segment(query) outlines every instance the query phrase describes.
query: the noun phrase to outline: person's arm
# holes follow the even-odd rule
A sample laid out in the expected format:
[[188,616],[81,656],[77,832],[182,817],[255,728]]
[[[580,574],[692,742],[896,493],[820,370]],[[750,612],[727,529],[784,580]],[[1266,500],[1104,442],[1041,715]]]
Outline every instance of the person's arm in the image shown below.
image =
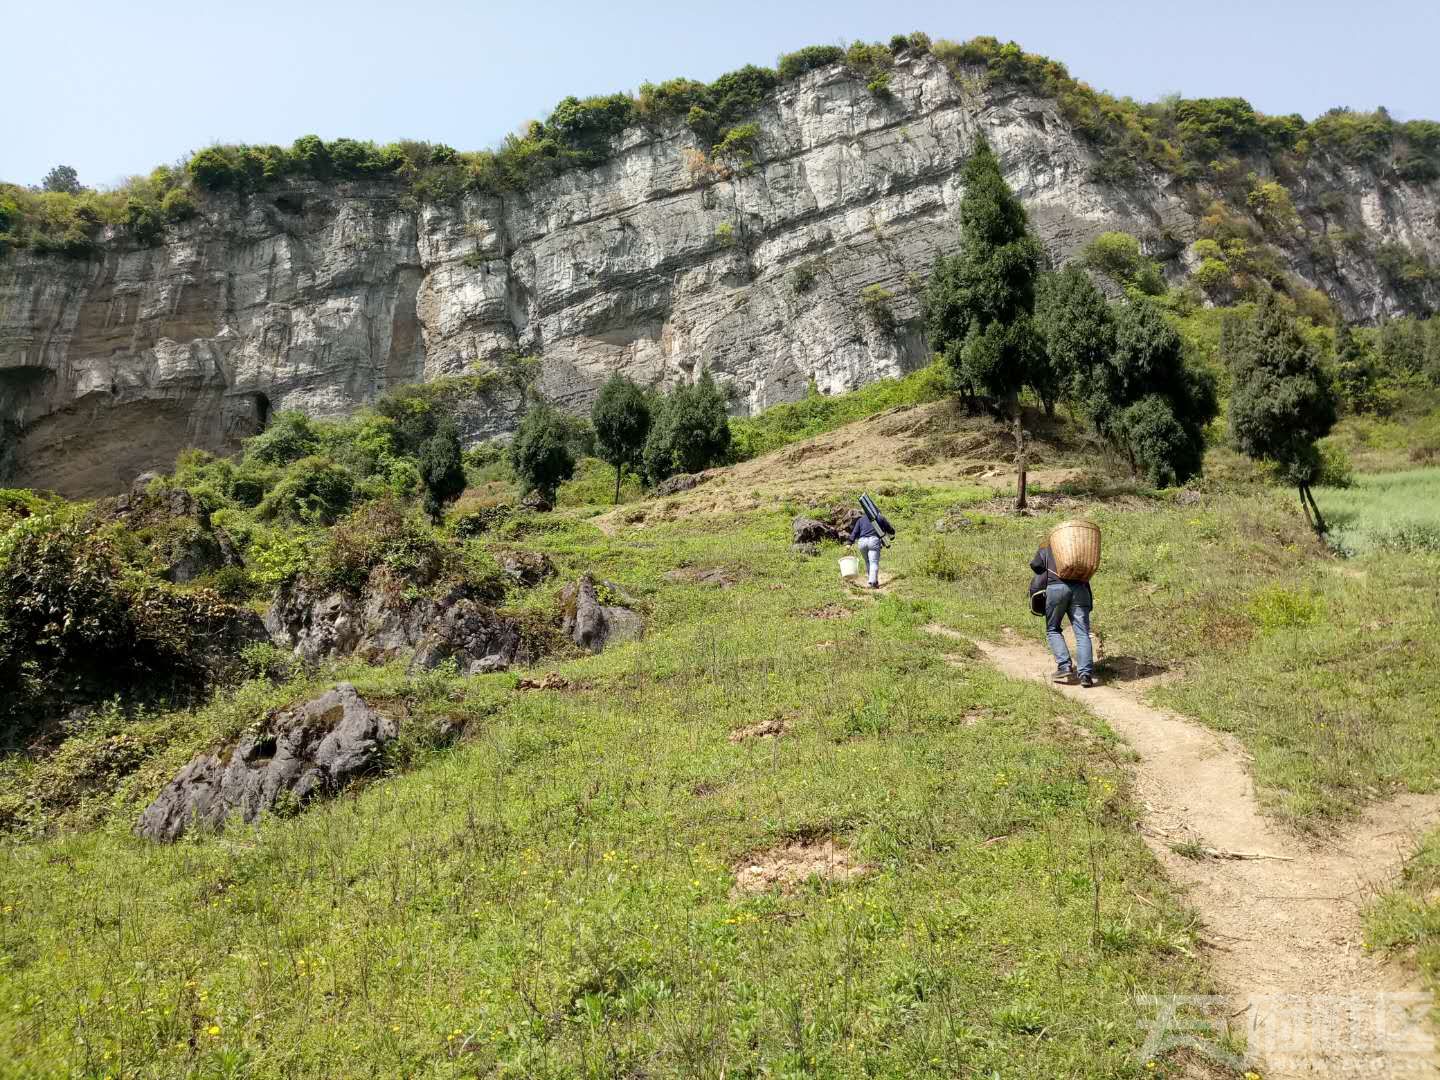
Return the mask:
[[895,532],[894,528],[885,516],[882,513],[877,520],[882,530],[890,536],[894,536]]
[[862,525],[864,519],[863,515],[854,520],[851,527],[849,539],[852,544],[857,542],[861,535]]
[[1045,552],[1043,547],[1036,552],[1030,563],[1031,571],[1037,574],[1045,573],[1048,569],[1044,556]]

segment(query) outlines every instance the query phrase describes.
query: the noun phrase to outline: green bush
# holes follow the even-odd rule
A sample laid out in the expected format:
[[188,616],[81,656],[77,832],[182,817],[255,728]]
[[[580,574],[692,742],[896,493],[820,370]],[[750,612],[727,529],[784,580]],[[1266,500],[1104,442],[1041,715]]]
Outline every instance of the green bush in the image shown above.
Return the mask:
[[877,283],[863,287],[860,293],[860,305],[868,321],[878,330],[885,334],[893,334],[897,327],[897,320],[893,310],[894,294]]
[[357,594],[364,588],[374,570],[384,565],[404,581],[419,585],[429,584],[440,575],[445,565],[444,554],[433,533],[419,517],[394,500],[382,500],[362,507],[335,524],[317,553],[312,568],[306,575],[316,583]]
[[207,593],[182,593],[131,570],[110,538],[99,533],[92,522],[38,513],[15,524],[0,537],[0,683],[7,689],[0,696],[0,748],[9,750],[25,743],[62,709],[126,693],[133,702],[183,699],[204,689],[217,671],[202,651],[208,636],[223,633],[236,611]]
[[317,455],[300,459],[289,466],[275,485],[265,496],[255,512],[261,521],[281,520],[298,523],[330,525],[334,523],[350,506],[355,493],[353,479],[347,471],[328,458]]
[[289,410],[275,416],[265,431],[247,440],[245,446],[245,456],[247,460],[269,465],[286,465],[316,453],[320,447],[320,436],[310,418],[301,411]]
[[803,48],[794,52],[781,55],[777,66],[779,81],[791,81],[810,71],[838,62],[845,57],[845,50],[837,46],[825,45],[817,45]]

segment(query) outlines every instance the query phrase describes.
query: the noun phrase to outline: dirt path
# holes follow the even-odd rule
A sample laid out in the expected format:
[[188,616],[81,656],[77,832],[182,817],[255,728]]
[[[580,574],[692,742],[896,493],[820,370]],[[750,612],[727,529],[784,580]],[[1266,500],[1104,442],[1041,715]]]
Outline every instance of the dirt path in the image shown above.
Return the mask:
[[[1230,1010],[1267,1077],[1437,1077],[1436,1041],[1427,1019],[1431,1001],[1409,974],[1376,958],[1364,949],[1361,909],[1380,887],[1393,880],[1421,831],[1440,822],[1440,797],[1405,795],[1374,806],[1344,834],[1313,846],[1261,816],[1243,750],[1234,739],[1149,706],[1133,694],[1113,685],[1087,689],[1049,684],[1103,718],[1141,756],[1134,772],[1145,840],[1172,878],[1186,887],[1191,905],[1202,916],[1211,968],[1234,1000]],[[1048,678],[1054,663],[1042,645],[975,643],[998,669],[1016,678]],[[1174,844],[1192,854],[1211,852],[1194,859],[1176,853]]]

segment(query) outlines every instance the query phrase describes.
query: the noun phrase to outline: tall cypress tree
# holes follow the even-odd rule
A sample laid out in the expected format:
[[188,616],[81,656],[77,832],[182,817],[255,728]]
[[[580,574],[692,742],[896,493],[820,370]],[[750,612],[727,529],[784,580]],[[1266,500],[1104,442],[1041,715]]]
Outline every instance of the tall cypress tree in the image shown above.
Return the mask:
[[1017,508],[1026,506],[1026,447],[1019,397],[1022,387],[1035,381],[1035,365],[1045,363],[1033,326],[1035,286],[1041,263],[1041,247],[1030,233],[1025,209],[1004,180],[993,151],[982,137],[961,172],[964,191],[960,208],[961,249],[954,257],[940,257],[927,289],[928,326],[932,348],[944,358],[962,395],[968,398],[981,397],[1003,402],[1013,421],[1017,452]]
[[1317,534],[1324,535],[1326,525],[1309,487],[1321,469],[1316,440],[1327,434],[1336,422],[1336,400],[1329,376],[1287,312],[1280,305],[1272,293],[1264,295],[1255,316],[1245,328],[1230,359],[1234,376],[1230,408],[1230,427],[1238,448],[1249,457],[1277,464],[1283,478],[1297,487],[1305,515]]

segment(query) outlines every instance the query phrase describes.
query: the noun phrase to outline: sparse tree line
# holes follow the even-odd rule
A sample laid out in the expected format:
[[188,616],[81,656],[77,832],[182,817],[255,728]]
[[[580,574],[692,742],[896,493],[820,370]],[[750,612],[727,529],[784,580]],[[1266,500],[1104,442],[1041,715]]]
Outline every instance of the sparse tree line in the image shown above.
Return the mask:
[[[1192,358],[1154,286],[1127,288],[1124,301],[1109,302],[1078,263],[1046,272],[1041,247],[1029,230],[1024,208],[1005,183],[993,151],[982,141],[965,165],[958,254],[939,257],[926,290],[926,317],[932,350],[944,364],[952,389],[971,409],[990,408],[1012,423],[1016,442],[1017,506],[1025,507],[1027,457],[1021,394],[1031,393],[1048,414],[1061,402],[1128,463],[1133,474],[1158,487],[1184,484],[1203,470],[1208,427],[1222,411],[1216,373]],[[1359,411],[1384,409],[1414,386],[1440,386],[1440,321],[1396,320],[1375,331],[1336,330],[1332,356],[1296,317],[1292,305],[1271,290],[1249,309],[1226,316],[1219,349],[1228,380],[1228,431],[1235,447],[1296,487],[1311,526],[1323,534],[1326,524],[1310,490],[1325,470],[1317,442],[1331,430],[1342,406]],[[1096,270],[1097,254],[1093,244],[1084,261]]]
[[[697,472],[726,461],[731,447],[727,396],[706,370],[695,382],[662,394],[642,387],[618,372],[604,385],[590,412],[595,454],[615,469],[615,500],[618,504],[624,475],[631,472],[647,484],[654,484],[680,473]],[[575,473],[576,457],[566,438],[567,418],[543,401],[536,401],[523,416],[508,454],[523,494],[534,493],[552,504],[558,487]]]

